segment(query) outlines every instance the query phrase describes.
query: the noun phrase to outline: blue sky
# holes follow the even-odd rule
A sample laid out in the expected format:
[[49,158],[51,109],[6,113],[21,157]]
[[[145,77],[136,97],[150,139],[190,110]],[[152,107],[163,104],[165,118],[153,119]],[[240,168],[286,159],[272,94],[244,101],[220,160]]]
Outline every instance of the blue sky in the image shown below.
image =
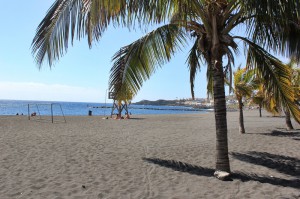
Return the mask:
[[[112,65],[111,60],[112,55],[121,47],[132,42],[144,34],[143,32],[135,31],[130,32],[126,29],[116,28],[109,28],[100,41],[94,45],[92,49],[89,49],[85,38],[80,41],[76,41],[72,47],[71,44],[67,52],[51,69],[45,62],[40,70],[38,68],[31,53],[31,43],[38,25],[54,1],[55,0],[36,0],[20,1],[16,4],[11,1],[7,1],[1,0],[0,17],[1,30],[0,35],[0,99],[35,100],[58,101],[101,102],[105,102],[105,93],[108,86],[109,71]],[[187,56],[188,48],[181,52],[177,53],[172,61],[164,66],[153,75],[149,80],[145,82],[141,90],[133,100],[134,102],[145,99],[152,100],[163,99],[190,98],[189,71],[185,63]],[[195,92],[195,97],[206,97],[206,67],[203,67],[196,79]],[[236,63],[237,67],[243,60],[243,51],[241,51],[241,58],[237,58]]]

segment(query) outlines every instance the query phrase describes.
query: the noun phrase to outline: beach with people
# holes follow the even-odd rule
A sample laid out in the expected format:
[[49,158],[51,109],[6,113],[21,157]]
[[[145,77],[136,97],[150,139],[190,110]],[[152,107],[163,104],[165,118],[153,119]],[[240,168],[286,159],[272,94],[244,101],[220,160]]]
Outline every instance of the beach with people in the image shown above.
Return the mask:
[[0,198],[6,199],[15,198],[21,199],[34,198],[56,199],[71,198],[82,198],[86,199],[105,198],[212,198],[300,198],[300,156],[299,152],[300,126],[293,121],[295,130],[289,132],[285,130],[285,117],[275,117],[263,111],[263,117],[259,117],[257,110],[248,110],[244,112],[246,134],[239,134],[238,112],[227,112],[228,128],[229,156],[231,165],[232,181],[220,181],[213,176],[215,169],[216,134],[213,112],[201,114],[132,115],[131,119],[125,120],[104,119],[100,116],[66,116],[66,123],[59,120],[60,116],[56,116],[56,122],[52,123],[48,120],[28,120],[27,116],[0,116],[0,177]]

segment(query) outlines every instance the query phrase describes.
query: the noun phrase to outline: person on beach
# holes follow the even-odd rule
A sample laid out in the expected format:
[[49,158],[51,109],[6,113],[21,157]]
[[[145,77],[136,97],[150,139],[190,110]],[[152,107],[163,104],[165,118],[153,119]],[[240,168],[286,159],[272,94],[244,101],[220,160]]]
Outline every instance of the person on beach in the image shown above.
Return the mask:
[[124,119],[130,119],[130,115],[128,113],[126,114]]
[[122,117],[121,114],[116,114],[116,118],[113,119],[124,119],[123,115]]
[[128,113],[124,116],[119,115],[121,114],[116,114],[116,118],[113,119],[130,119],[130,115]]

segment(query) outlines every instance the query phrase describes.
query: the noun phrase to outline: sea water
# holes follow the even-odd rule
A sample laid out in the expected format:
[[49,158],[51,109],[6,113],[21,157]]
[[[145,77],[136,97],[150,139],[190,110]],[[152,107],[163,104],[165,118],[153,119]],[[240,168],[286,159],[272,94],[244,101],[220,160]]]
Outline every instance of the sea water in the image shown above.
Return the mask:
[[[113,103],[100,103],[78,102],[64,102],[42,101],[33,101],[11,100],[0,100],[0,115],[26,115],[30,114],[34,112],[39,115],[58,115],[81,116],[88,115],[89,111],[93,115],[110,116],[112,112]],[[133,115],[161,114],[187,114],[204,113],[207,111],[203,110],[195,109],[191,107],[179,106],[159,106],[143,105],[139,105],[129,104],[128,109],[129,113]],[[115,114],[118,112],[114,109],[113,114]]]

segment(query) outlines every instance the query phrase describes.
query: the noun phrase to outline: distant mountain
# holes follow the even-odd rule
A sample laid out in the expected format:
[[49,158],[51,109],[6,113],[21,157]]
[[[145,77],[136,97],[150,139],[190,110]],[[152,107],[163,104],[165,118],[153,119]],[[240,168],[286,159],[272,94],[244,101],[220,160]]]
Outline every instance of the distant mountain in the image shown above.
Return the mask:
[[179,105],[178,100],[164,100],[160,99],[162,100],[151,101],[147,100],[144,100],[137,102],[131,104],[140,105],[159,105],[172,106]]

